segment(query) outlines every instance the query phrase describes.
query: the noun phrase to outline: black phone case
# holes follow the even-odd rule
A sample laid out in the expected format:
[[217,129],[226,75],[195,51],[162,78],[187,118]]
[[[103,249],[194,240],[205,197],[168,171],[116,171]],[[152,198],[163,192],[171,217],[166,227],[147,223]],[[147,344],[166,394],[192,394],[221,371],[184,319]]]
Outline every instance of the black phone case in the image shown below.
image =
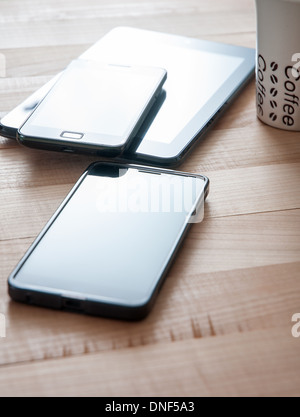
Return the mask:
[[[158,281],[154,290],[151,295],[145,303],[138,306],[128,306],[89,300],[80,300],[75,298],[65,297],[56,293],[35,291],[36,290],[20,288],[14,283],[14,277],[20,268],[30,255],[34,249],[73,195],[90,170],[99,163],[99,161],[90,165],[77,182],[73,188],[33,243],[28,250],[20,262],[8,278],[8,290],[10,297],[14,300],[28,304],[63,310],[71,311],[86,314],[128,320],[140,320],[147,316],[151,309],[160,290],[168,272],[181,245],[192,223],[187,223],[185,228],[169,261]],[[102,163],[100,164],[115,165],[125,168],[138,168],[152,171],[169,172],[176,172],[163,169],[159,169],[127,164],[123,164],[125,165],[100,162]],[[209,191],[209,181],[207,177],[201,176],[205,179],[205,183],[203,205]],[[191,175],[191,174],[180,172],[181,175]]]

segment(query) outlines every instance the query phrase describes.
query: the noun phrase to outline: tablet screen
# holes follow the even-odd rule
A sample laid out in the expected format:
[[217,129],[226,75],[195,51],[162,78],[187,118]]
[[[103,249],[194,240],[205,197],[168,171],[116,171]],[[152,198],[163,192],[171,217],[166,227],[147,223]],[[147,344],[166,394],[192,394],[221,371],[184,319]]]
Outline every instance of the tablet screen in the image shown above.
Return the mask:
[[[158,65],[159,62],[164,62],[164,67],[169,69],[168,74],[168,79],[165,84],[164,88],[167,93],[166,99],[148,130],[145,139],[149,141],[163,142],[169,145],[191,120],[196,114],[218,90],[227,79],[238,67],[242,63],[243,59],[239,57],[228,56],[204,51],[194,51],[187,49],[169,46],[167,50],[165,46],[158,46],[155,53],[157,60],[153,61],[153,65]],[[177,56],[181,57],[180,62]]]
[[[142,139],[136,153],[157,155],[159,157],[171,157],[179,153],[195,135],[205,125],[240,84],[242,79],[254,69],[254,51],[249,49],[211,42],[198,40],[128,28],[117,28],[112,31],[81,56],[93,60],[100,58],[106,62],[164,67],[168,72],[168,78],[164,86],[165,96],[161,103],[157,104],[158,110],[153,112],[152,120],[140,131],[138,136]],[[251,65],[246,65],[246,69],[242,75],[240,69],[244,66],[247,59],[251,61]]]

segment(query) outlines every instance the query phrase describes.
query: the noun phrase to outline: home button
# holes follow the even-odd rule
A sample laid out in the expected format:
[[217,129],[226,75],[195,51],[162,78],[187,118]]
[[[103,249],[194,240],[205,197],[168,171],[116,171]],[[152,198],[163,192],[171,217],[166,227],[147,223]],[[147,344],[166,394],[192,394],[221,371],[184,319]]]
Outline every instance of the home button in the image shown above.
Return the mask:
[[73,132],[63,131],[60,136],[64,138],[75,139],[79,140],[80,138],[81,140],[84,135],[85,134],[81,133]]

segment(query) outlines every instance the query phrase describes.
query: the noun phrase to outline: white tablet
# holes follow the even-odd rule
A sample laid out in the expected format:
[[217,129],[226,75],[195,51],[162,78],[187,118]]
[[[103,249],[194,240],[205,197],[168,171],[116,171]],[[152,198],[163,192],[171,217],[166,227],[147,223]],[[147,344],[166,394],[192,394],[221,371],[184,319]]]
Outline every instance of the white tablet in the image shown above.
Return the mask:
[[[181,162],[191,149],[204,135],[211,124],[226,106],[254,74],[255,62],[255,50],[247,48],[131,28],[125,27],[119,27],[111,31],[83,54],[80,58],[123,65],[136,65],[155,66],[165,68],[168,73],[168,78],[164,85],[163,93],[150,113],[137,135],[136,139],[129,152],[124,156],[123,160],[162,166],[171,166]],[[38,103],[55,82],[53,81],[19,106],[1,120],[0,134],[15,138],[17,130],[24,122]]]

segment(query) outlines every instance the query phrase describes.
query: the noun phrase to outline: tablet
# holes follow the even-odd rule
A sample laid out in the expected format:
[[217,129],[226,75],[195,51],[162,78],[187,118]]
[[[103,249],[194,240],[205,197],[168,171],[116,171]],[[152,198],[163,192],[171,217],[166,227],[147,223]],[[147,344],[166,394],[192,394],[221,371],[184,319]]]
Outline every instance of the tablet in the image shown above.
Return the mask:
[[[104,61],[114,64],[156,66],[166,68],[169,77],[164,85],[164,92],[153,108],[136,137],[135,144],[125,156],[126,161],[162,166],[172,166],[181,162],[191,149],[204,135],[210,125],[254,74],[255,62],[255,50],[247,48],[143,30],[125,27],[119,27],[114,29],[79,57],[87,60]],[[45,88],[39,98],[37,93],[34,98],[35,103],[25,103],[2,119],[2,134],[9,133],[11,137],[23,123],[20,116],[32,112],[32,108],[45,93]],[[11,125],[5,127],[8,120]]]

